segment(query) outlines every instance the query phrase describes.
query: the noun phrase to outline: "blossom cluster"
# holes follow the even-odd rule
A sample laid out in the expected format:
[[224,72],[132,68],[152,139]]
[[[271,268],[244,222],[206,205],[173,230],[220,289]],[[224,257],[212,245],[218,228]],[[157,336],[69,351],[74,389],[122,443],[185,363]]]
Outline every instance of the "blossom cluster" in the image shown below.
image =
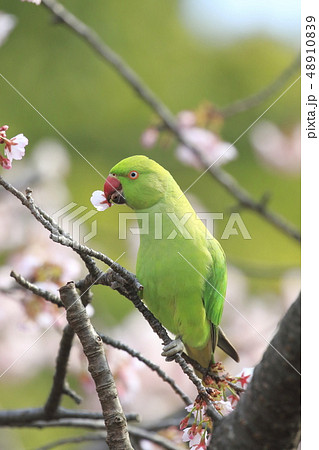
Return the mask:
[[4,144],[4,156],[0,154],[0,164],[3,168],[8,169],[12,169],[12,160],[21,160],[25,154],[25,148],[28,144],[28,140],[23,134],[19,134],[11,139],[7,138],[6,133],[9,127],[8,125],[4,125],[0,127],[0,144]]
[[[222,140],[216,131],[210,128],[216,128],[216,120],[212,120],[212,106],[205,105],[196,111],[185,110],[178,113],[177,118],[177,124],[179,132],[183,139],[191,145],[197,147],[198,153],[197,155],[187,146],[183,144],[178,144],[175,151],[176,158],[184,164],[199,170],[205,169],[205,164],[219,166],[229,162],[237,157],[237,150],[232,144]],[[141,145],[146,148],[152,148],[162,136],[162,143],[166,136],[163,125],[155,124],[146,129],[142,134],[141,139]],[[210,124],[212,126],[207,128]]]
[[[239,392],[246,389],[251,379],[254,370],[250,368],[245,368],[235,377],[231,377],[227,374],[223,374],[224,369],[221,363],[215,363],[211,369],[213,375],[219,375],[215,377],[208,376],[203,379],[206,386],[210,398],[217,412],[222,416],[226,416],[234,410],[240,398]],[[193,403],[185,408],[188,412],[187,416],[180,422],[180,428],[183,432],[182,440],[189,443],[189,448],[195,450],[206,449],[210,439],[212,431],[212,420],[207,414],[207,403],[199,395]],[[193,423],[189,425],[192,415],[194,418]]]

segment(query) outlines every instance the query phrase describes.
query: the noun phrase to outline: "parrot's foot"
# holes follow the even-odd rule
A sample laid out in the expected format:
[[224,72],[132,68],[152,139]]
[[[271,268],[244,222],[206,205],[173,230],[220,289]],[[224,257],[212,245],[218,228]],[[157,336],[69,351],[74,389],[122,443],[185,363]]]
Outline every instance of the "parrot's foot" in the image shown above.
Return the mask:
[[184,344],[180,338],[177,338],[168,344],[163,347],[163,351],[161,355],[166,357],[166,361],[172,361],[176,355],[176,354],[184,352],[185,350]]

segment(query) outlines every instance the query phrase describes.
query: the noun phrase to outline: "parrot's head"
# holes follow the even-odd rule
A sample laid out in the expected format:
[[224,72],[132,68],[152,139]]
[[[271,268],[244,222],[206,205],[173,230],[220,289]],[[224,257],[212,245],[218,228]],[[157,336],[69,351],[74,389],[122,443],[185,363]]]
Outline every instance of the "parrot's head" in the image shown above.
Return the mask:
[[149,208],[157,203],[164,197],[167,190],[168,179],[172,179],[170,173],[157,163],[145,156],[141,155],[136,155],[122,160],[118,163],[110,170],[110,174],[107,178],[104,187],[104,191],[107,201],[119,204],[125,203],[134,210],[139,210]]

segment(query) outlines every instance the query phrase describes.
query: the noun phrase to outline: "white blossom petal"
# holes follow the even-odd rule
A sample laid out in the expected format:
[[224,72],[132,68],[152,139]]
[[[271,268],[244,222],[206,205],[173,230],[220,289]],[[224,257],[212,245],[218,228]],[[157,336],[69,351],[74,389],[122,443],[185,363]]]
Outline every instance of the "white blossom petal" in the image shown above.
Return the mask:
[[0,46],[2,46],[15,26],[17,21],[16,17],[13,15],[5,13],[2,11],[0,11]]
[[98,190],[93,192],[91,197],[90,200],[93,206],[99,211],[103,211],[110,207],[110,206],[107,202],[104,192],[100,190]]
[[227,401],[222,400],[214,402],[217,405],[219,405],[219,410],[220,412],[223,416],[227,415],[233,411],[233,408],[230,401]]
[[190,128],[195,126],[196,122],[196,116],[194,112],[193,111],[185,110],[180,112],[179,112],[177,116],[177,119],[179,127],[184,128]]
[[[237,151],[235,147],[229,143],[223,141],[216,135],[210,131],[199,127],[182,128],[182,136],[191,144],[195,145],[207,164],[212,165],[210,164],[222,165],[234,159],[237,155]],[[203,165],[198,157],[187,147],[179,144],[176,150],[176,155],[179,160],[185,164],[199,169],[203,169]]]
[[22,134],[20,134],[10,139],[11,145],[6,145],[5,148],[5,153],[7,157],[10,161],[15,160],[21,160],[25,154],[25,146],[28,145],[28,139]]
[[299,123],[287,134],[282,132],[274,123],[267,121],[260,121],[252,130],[250,134],[250,139],[255,152],[261,163],[271,169],[292,174],[299,174],[300,172],[301,157],[300,138],[301,129]]

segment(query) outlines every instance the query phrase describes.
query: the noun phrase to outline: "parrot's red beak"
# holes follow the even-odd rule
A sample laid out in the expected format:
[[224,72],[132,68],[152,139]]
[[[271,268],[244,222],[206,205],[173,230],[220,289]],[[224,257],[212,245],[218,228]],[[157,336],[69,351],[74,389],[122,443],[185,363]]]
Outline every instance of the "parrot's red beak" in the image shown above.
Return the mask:
[[123,195],[122,186],[120,182],[115,176],[109,175],[106,180],[106,181],[104,185],[104,193],[108,204],[111,206],[111,201],[114,203],[121,204],[125,203],[125,199]]

